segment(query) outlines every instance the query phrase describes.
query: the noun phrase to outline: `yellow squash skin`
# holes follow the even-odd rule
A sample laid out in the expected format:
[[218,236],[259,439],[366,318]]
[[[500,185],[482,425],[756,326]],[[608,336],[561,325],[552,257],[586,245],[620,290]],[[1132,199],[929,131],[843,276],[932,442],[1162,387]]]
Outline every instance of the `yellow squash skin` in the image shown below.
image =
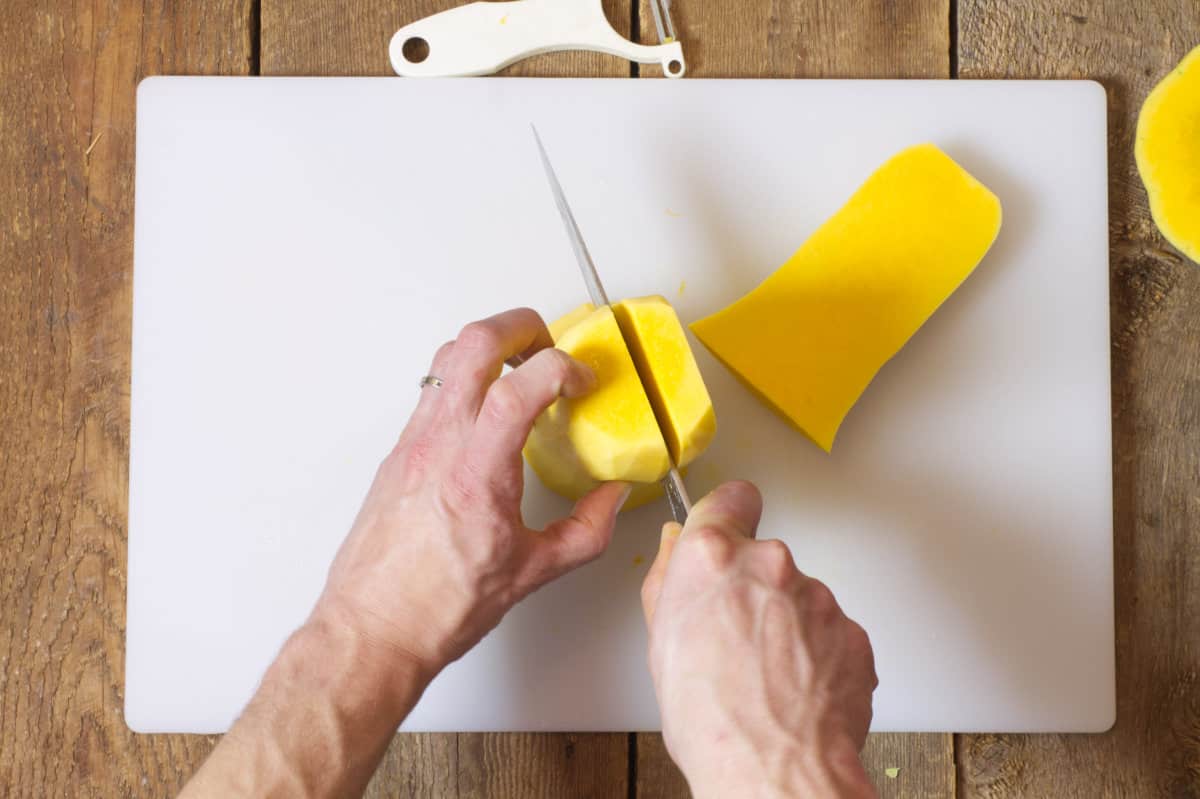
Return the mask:
[[716,421],[712,403],[682,326],[672,306],[661,295],[619,301],[613,309],[665,438],[671,458],[680,468],[689,465],[709,446],[716,432]]
[[1167,240],[1194,262],[1200,263],[1200,47],[1196,47],[1150,94],[1141,108],[1135,142],[1135,155],[1139,172],[1146,187],[1154,221]]
[[846,415],[880,369],[973,270],[996,239],[1002,218],[998,197],[932,144],[921,144],[898,153],[871,175],[846,204],[814,233],[787,262],[750,293],[724,309],[691,325],[693,332],[748,388],[828,452]]

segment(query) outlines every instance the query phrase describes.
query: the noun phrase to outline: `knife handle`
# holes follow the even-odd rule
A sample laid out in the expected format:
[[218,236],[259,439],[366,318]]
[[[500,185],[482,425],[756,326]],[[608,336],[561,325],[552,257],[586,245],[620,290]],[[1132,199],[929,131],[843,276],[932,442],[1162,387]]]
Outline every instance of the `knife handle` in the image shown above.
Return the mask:
[[476,2],[446,10],[402,27],[391,39],[388,53],[396,74],[409,77],[473,76],[491,74],[514,62],[535,54],[566,50],[584,50],[606,53],[641,63],[660,63],[667,77],[681,77],[686,70],[681,44],[677,40],[654,46],[642,45],[626,40],[613,29],[604,14],[601,0],[508,0],[504,2]]

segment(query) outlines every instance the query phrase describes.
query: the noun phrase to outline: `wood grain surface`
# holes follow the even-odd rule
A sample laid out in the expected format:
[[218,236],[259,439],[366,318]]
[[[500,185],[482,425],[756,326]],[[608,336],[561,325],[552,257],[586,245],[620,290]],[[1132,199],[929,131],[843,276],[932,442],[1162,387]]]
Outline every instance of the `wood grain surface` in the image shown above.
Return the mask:
[[[671,16],[684,47],[688,78],[942,78],[950,76],[949,0],[736,0],[690,0],[671,5]],[[638,35],[644,44],[657,44],[658,38],[648,0],[641,0]],[[645,75],[662,75],[661,66],[649,65],[640,68]]]
[[958,13],[959,68],[962,78],[1095,78],[1107,89],[1110,115],[1109,144],[1118,720],[1112,733],[1092,736],[959,736],[959,795],[963,797],[1200,797],[1200,269],[1167,245],[1153,225],[1132,155],[1137,112],[1148,91],[1200,40],[1200,3],[1155,0],[1076,3],[1030,0],[1014,3],[962,0]]
[[[149,74],[385,75],[387,39],[404,23],[454,4],[457,0],[174,0],[41,3],[15,0],[0,15],[0,796],[160,796],[174,794],[212,747],[212,736],[133,736],[122,721],[134,105],[136,81]],[[1200,797],[1200,325],[1200,270],[1166,245],[1153,226],[1131,156],[1135,114],[1148,89],[1200,38],[1200,9],[1195,0],[1010,0],[848,0],[688,0],[673,9],[693,77],[1093,77],[1103,82],[1109,94],[1119,719],[1113,732],[1094,736],[873,735],[863,758],[884,797]],[[688,791],[657,735],[513,735],[398,735],[368,793],[373,796],[456,797],[683,797]],[[506,74],[624,76],[643,72],[613,57],[554,53],[514,65]],[[605,10],[619,32],[654,41],[649,6],[610,0]]]
[[135,88],[141,76],[157,73],[247,74],[251,66],[250,0],[185,0],[134,4],[115,1],[45,3],[21,0],[6,3],[0,17],[0,548],[0,795],[7,797],[159,796],[174,793],[212,747],[214,738],[134,735],[123,724],[125,565]]

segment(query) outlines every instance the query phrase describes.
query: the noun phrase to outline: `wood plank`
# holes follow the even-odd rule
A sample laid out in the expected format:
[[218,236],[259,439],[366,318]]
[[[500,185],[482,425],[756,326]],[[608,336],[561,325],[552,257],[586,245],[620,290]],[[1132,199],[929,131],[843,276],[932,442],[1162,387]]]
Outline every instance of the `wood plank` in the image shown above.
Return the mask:
[[524,799],[558,799],[562,797],[577,797],[581,799],[624,799],[628,794],[627,770],[628,736],[624,734],[487,734],[483,735],[459,735],[459,796],[463,799],[493,799],[497,797],[520,797]]
[[455,735],[429,734],[401,734],[394,738],[388,752],[368,787],[365,796],[369,799],[403,796],[412,799],[446,799],[459,796],[458,783],[458,747]]
[[250,0],[225,0],[131,3],[102,2],[7,3],[0,31],[0,253],[0,617],[0,790],[5,796],[84,796],[103,792],[132,797],[173,795],[211,748],[210,737],[132,735],[123,723],[125,584],[135,85],[141,76],[161,72],[246,74],[250,66]]
[[[949,0],[741,0],[732,3],[719,0],[688,0],[671,6],[671,16],[684,49],[688,78],[924,78],[949,76]],[[641,0],[639,15],[639,40],[647,44],[659,43],[648,0]],[[640,68],[643,75],[662,75],[659,65],[647,65]]]
[[[949,0],[854,0],[850,2],[799,0],[749,0],[733,3],[720,0],[691,0],[672,6],[672,17],[684,49],[689,78],[882,77],[942,78],[950,75]],[[862,759],[883,796],[949,797],[954,795],[953,736],[941,734],[872,735]],[[637,746],[637,796],[670,799],[689,796],[686,784],[667,754],[658,734],[639,734]],[[658,42],[648,0],[640,1],[638,40],[650,44]],[[641,74],[661,76],[660,66],[641,67]],[[902,769],[894,780],[886,777],[885,769],[895,767]]]
[[1198,796],[1200,792],[1200,654],[1195,641],[1200,622],[1200,451],[1200,269],[1171,248],[1154,228],[1131,152],[1137,114],[1146,93],[1200,38],[1200,11],[1193,0],[1105,0],[1072,4],[1043,0],[1003,3],[961,0],[958,64],[962,77],[1093,78],[1104,84],[1109,96],[1110,195],[1118,718],[1114,731],[1101,735],[1016,736],[966,735],[960,737],[959,793],[965,797]]
[[[628,742],[626,734],[598,735],[454,734],[424,735],[402,734],[396,738],[371,786],[370,795],[455,796],[626,796]],[[319,0],[262,0],[261,70],[263,75],[394,75],[387,60],[387,46],[392,34],[404,24],[459,4],[456,0],[349,0],[337,4]],[[559,53],[540,56],[513,65],[502,73],[508,76],[629,76],[629,63],[601,54]],[[633,12],[628,0],[605,0],[606,15],[618,31],[629,36]]]
[[[952,734],[871,734],[862,756],[863,762],[882,799],[909,797],[954,797],[956,793],[955,765]],[[894,776],[888,776],[893,769]]]
[[[882,799],[894,797],[955,797],[955,767],[950,735],[872,734],[861,758]],[[659,733],[644,733],[637,736],[637,799],[686,799],[691,795],[685,778],[671,760]],[[895,776],[888,776],[891,769],[896,769]]]
[[688,799],[691,795],[687,782],[682,773],[670,758],[660,733],[638,733],[637,737],[636,796],[640,799]]

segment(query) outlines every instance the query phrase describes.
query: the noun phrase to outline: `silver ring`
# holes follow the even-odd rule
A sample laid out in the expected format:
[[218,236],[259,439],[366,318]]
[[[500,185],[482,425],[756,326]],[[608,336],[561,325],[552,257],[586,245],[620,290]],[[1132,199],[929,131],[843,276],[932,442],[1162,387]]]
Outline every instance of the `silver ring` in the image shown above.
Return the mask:
[[419,383],[419,388],[423,389],[424,387],[429,386],[439,388],[443,386],[444,382],[442,379],[432,375],[422,377]]

